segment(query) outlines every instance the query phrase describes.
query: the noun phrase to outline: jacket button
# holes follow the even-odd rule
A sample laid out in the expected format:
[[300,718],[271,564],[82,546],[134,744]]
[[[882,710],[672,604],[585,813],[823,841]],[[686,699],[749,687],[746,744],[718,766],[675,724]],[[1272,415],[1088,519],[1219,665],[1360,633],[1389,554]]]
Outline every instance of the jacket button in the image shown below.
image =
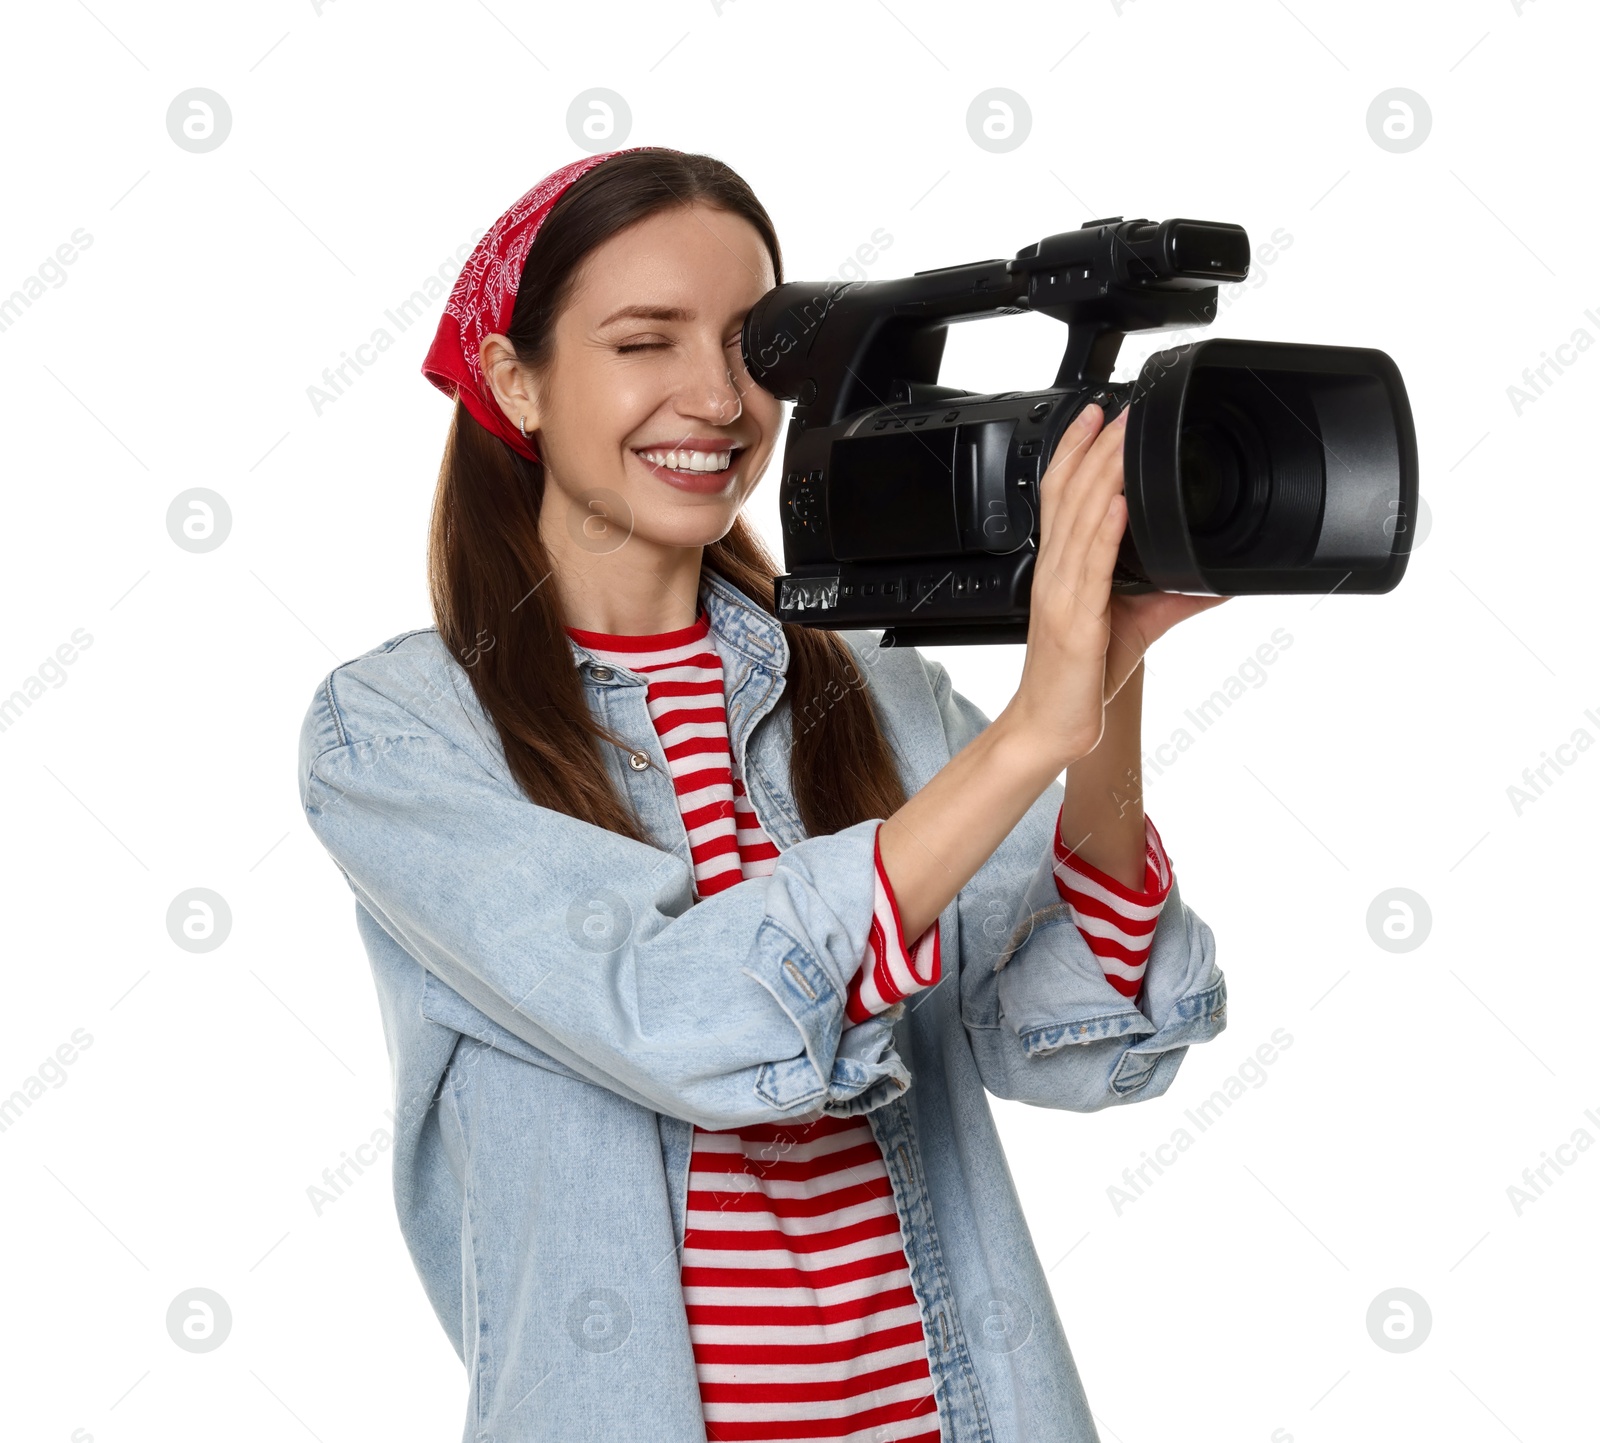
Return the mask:
[[614,673],[611,668],[603,666],[593,666],[590,671],[591,678],[602,683],[613,679]]
[[648,757],[642,752],[636,752],[629,755],[629,766],[636,771],[642,771],[647,769],[650,765]]

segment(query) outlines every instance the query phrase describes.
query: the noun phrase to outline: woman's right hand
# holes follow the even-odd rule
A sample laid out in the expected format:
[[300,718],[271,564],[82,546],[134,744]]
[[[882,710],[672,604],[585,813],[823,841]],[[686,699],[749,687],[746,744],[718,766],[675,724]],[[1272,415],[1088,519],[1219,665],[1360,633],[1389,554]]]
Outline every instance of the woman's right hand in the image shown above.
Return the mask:
[[1000,715],[1058,771],[1091,752],[1100,739],[1103,728],[1112,572],[1127,519],[1122,458],[1127,408],[1107,425],[1100,405],[1087,404],[1059,439],[1040,486],[1040,536],[1031,587],[1029,627],[1022,676],[1015,695]]

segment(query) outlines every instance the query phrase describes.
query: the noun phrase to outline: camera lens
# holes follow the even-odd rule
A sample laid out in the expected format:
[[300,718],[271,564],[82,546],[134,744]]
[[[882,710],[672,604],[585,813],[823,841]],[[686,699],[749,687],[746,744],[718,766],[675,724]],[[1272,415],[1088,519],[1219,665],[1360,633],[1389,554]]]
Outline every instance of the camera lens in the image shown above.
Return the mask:
[[1304,419],[1304,406],[1294,378],[1274,377],[1271,387],[1247,370],[1202,370],[1193,377],[1178,438],[1178,483],[1195,557],[1204,566],[1297,565],[1315,543],[1323,493],[1320,440]]
[[1333,587],[1378,593],[1397,585],[1408,553],[1374,518],[1413,512],[1417,490],[1415,433],[1403,384],[1391,358],[1375,350],[1214,338],[1150,355],[1134,388],[1125,473],[1130,523],[1118,559],[1122,580],[1141,581],[1165,590],[1237,594],[1328,593]]
[[1213,424],[1204,423],[1181,433],[1179,445],[1179,465],[1182,496],[1191,534],[1198,536],[1209,532],[1217,519],[1226,519],[1236,505],[1240,489],[1240,464],[1238,454],[1227,434]]

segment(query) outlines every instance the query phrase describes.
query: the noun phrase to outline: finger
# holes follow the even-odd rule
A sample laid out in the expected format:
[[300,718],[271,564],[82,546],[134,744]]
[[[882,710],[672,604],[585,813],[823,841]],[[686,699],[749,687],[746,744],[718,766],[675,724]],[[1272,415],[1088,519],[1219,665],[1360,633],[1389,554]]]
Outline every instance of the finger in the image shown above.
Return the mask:
[[1091,535],[1085,527],[1079,529],[1059,565],[1045,574],[1046,595],[1036,598],[1059,618],[1061,640],[1082,655],[1105,653],[1109,638],[1108,618],[1113,568],[1127,516],[1125,499],[1117,491],[1107,495]]
[[1124,411],[1097,435],[1082,463],[1070,478],[1057,504],[1057,518],[1048,540],[1041,533],[1041,559],[1061,573],[1078,569],[1099,528],[1110,496],[1123,491],[1122,440]]
[[1127,412],[1122,412],[1099,430],[1066,481],[1066,489],[1069,493],[1074,486],[1089,487],[1113,477],[1120,487],[1122,471],[1122,459]]
[[1083,408],[1064,431],[1054,450],[1041,480],[1041,546],[1045,536],[1059,520],[1060,502],[1068,482],[1081,464],[1100,428],[1103,420],[1103,409],[1091,402]]
[[1125,407],[1112,420],[1100,429],[1084,458],[1085,468],[1120,464],[1129,412]]
[[1103,578],[1108,590],[1128,516],[1126,498],[1119,490],[1108,495],[1101,522],[1094,536],[1086,558],[1087,577],[1097,581]]
[[1115,563],[1127,518],[1126,500],[1120,493],[1113,493],[1108,499],[1102,518],[1085,552],[1081,574],[1080,597],[1086,607],[1100,622],[1105,623],[1109,607],[1111,584]]
[[1104,419],[1103,408],[1091,403],[1081,409],[1062,434],[1046,467],[1044,479],[1046,483],[1063,481],[1076,466],[1103,425]]

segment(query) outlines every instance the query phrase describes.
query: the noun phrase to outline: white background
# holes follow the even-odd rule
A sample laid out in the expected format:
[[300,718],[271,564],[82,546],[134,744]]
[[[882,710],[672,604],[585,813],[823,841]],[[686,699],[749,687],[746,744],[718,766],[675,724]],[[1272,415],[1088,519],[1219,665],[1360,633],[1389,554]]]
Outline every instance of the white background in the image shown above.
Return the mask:
[[[1583,924],[1599,753],[1588,750],[1518,815],[1506,788],[1600,709],[1588,597],[1597,510],[1589,426],[1600,356],[1586,352],[1518,416],[1506,389],[1596,313],[1592,12],[1570,0],[1444,4],[1140,0],[965,6],[722,2],[543,7],[525,1],[212,5],[97,0],[7,12],[0,297],[23,285],[79,227],[93,240],[0,335],[8,513],[0,697],[26,685],[79,627],[93,638],[1,735],[10,941],[0,1032],[0,1096],[23,1086],[78,1028],[93,1040],[0,1136],[7,1267],[1,1433],[26,1440],[455,1439],[465,1380],[404,1253],[385,1172],[370,1170],[318,1217],[306,1189],[386,1121],[389,1065],[349,890],[304,823],[295,789],[295,737],[315,685],[333,665],[430,619],[423,536],[450,406],[418,374],[437,306],[318,416],[306,388],[538,178],[577,155],[567,108],[591,86],[624,96],[632,128],[605,141],[711,151],[745,175],[777,221],[790,279],[827,277],[878,227],[892,234],[873,277],[999,256],[1103,214],[1206,217],[1293,239],[1225,308],[1215,333],[1385,349],[1410,388],[1431,525],[1399,589],[1385,597],[1240,598],[1177,629],[1149,656],[1145,744],[1164,740],[1279,627],[1293,643],[1188,752],[1144,781],[1190,906],[1213,927],[1231,998],[1228,1031],[1190,1055],[1164,1098],[1086,1116],[993,1102],[1034,1236],[1105,1440],[1565,1439],[1592,1435],[1599,1147],[1584,1151],[1517,1213],[1507,1189],[1580,1128],[1600,1142],[1594,937]],[[1049,385],[1065,331],[1017,317],[956,329],[941,379],[973,389]],[[1119,1214],[1107,1192],[1280,1027],[1294,1039],[1210,1130]],[[167,1306],[194,1286],[220,1293],[234,1319],[224,1346],[194,1355],[168,1338]],[[167,907],[193,886],[221,893],[233,915],[225,945],[194,955],[169,940]],[[1026,142],[997,155],[968,137],[967,106],[992,86],[1022,94],[1033,116]],[[192,486],[220,493],[233,518],[225,545],[194,555],[168,536],[168,506]],[[192,86],[222,94],[233,116],[225,143],[197,155],[168,137],[167,107]],[[992,714],[1010,694],[1020,648],[942,649],[959,687]],[[1424,96],[1433,120],[1424,144],[1396,154],[1368,135],[1368,105],[1393,86]],[[1368,1306],[1395,1287],[1426,1299],[1432,1330],[1412,1352],[1386,1352],[1368,1335]],[[1368,906],[1394,886],[1426,898],[1432,931],[1402,955],[1371,940]],[[771,474],[752,511],[777,538]],[[1119,378],[1152,346],[1130,339]]]

